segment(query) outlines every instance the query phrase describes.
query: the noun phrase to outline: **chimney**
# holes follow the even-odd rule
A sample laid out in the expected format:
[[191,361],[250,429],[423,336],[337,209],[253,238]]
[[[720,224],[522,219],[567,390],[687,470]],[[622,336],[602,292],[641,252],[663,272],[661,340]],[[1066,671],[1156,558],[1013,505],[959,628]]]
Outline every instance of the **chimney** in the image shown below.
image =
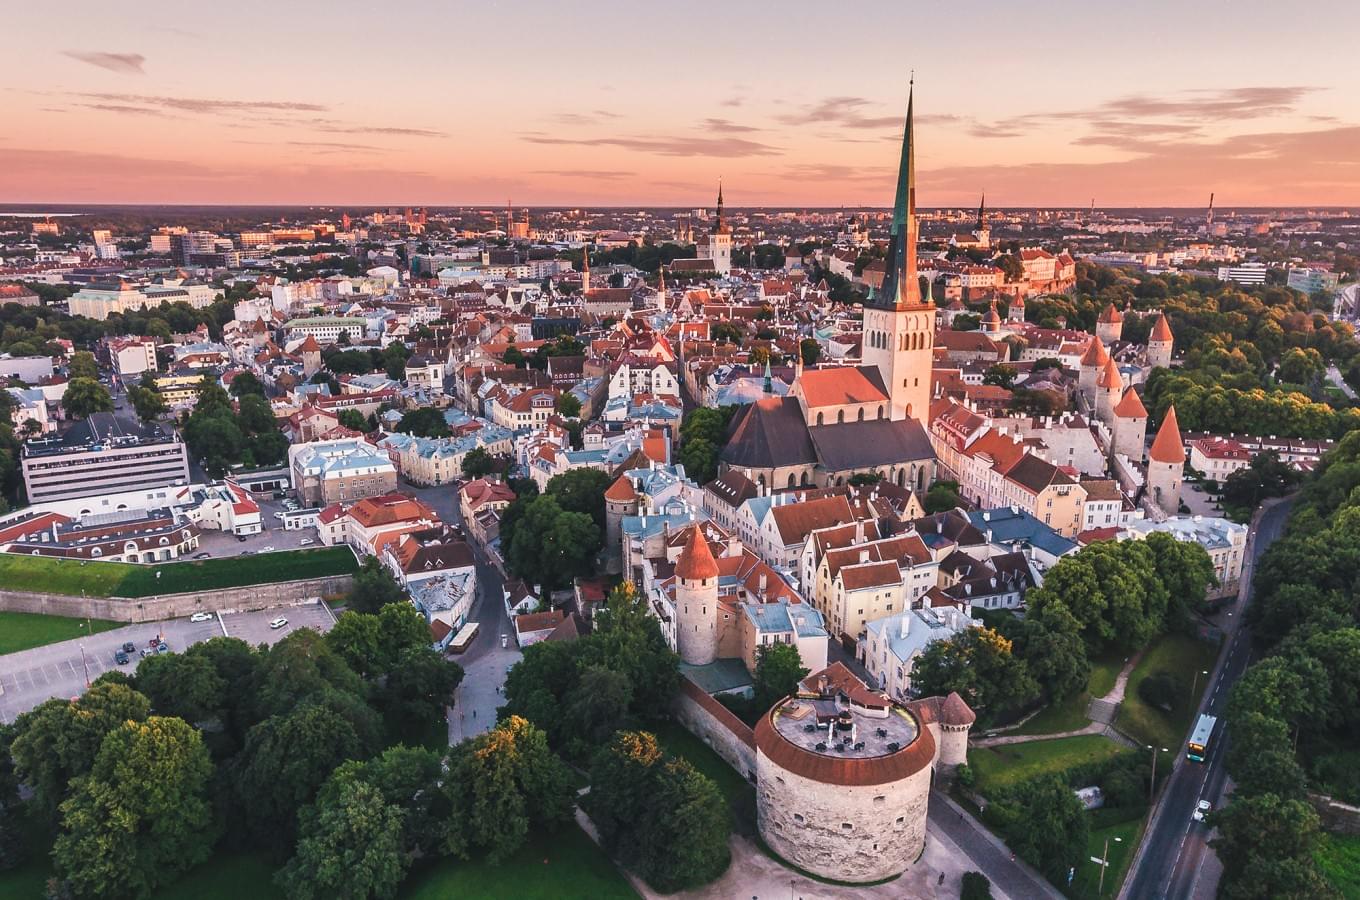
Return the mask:
[[904,639],[908,637],[909,629],[910,625],[909,618],[905,613],[900,616],[900,625],[899,638]]
[[869,551],[866,549],[861,549],[859,553],[859,563],[867,563],[869,560]]
[[763,571],[759,574],[758,587],[760,595],[763,598],[767,590],[767,573]]

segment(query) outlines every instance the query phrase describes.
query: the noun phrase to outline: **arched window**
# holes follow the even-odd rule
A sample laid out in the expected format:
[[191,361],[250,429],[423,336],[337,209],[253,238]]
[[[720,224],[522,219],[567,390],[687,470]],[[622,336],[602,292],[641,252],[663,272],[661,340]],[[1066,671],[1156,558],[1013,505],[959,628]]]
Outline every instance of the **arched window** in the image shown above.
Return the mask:
[[763,474],[758,477],[758,483],[763,490],[767,485],[765,476]]
[[787,487],[792,488],[796,487],[796,477],[794,473],[790,473],[787,480]]
[[864,411],[863,407],[859,407],[857,414],[857,420],[861,422],[865,421],[864,420]]
[[899,469],[896,474],[896,478],[895,480],[898,487],[905,487],[905,481],[906,469]]
[[805,469],[802,473],[800,481],[802,486],[807,486],[811,484],[810,478],[808,473]]
[[816,421],[818,426],[824,425],[824,415],[822,412],[818,412]]
[[877,418],[880,420],[884,418],[884,405],[880,404],[877,410]]
[[837,424],[844,424],[844,409],[837,411]]
[[925,469],[923,467],[917,471],[916,477],[917,491],[924,490],[924,479]]

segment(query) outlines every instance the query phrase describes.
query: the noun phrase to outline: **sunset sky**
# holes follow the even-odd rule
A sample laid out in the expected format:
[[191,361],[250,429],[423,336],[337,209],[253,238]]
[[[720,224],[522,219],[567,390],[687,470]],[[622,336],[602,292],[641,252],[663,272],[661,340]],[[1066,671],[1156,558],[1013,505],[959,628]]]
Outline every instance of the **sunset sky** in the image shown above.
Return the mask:
[[1203,205],[1213,190],[1219,206],[1360,205],[1360,71],[1356,64],[1360,3],[1199,2],[1079,3],[721,3],[372,2],[77,3],[9,5],[0,15],[8,59],[0,86],[0,202],[242,203],[708,205],[721,175],[730,206],[888,206],[910,71],[916,73],[918,200],[924,206],[974,203],[985,188],[989,205]]

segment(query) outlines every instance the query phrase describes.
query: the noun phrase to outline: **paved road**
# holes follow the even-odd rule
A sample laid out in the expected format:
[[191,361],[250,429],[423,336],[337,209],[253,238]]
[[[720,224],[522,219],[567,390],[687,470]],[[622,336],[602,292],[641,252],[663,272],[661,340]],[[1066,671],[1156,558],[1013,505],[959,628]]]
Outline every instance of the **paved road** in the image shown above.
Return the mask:
[[1021,860],[1012,860],[1010,852],[1002,842],[977,822],[944,793],[931,792],[928,812],[928,826],[931,831],[942,833],[966,853],[974,866],[1005,894],[1014,898],[1062,898],[1061,893],[1036,871]]
[[[1165,786],[1131,874],[1121,895],[1132,900],[1157,899],[1182,900],[1198,896],[1213,897],[1218,869],[1213,851],[1208,847],[1209,829],[1191,817],[1198,800],[1208,799],[1216,809],[1223,805],[1227,776],[1223,762],[1229,738],[1221,723],[1204,764],[1187,762],[1179,747],[1172,748],[1177,762],[1175,771]],[[1231,688],[1251,661],[1250,634],[1246,628],[1234,627],[1228,632],[1226,652],[1220,659],[1200,711],[1222,718]],[[1243,579],[1247,589],[1229,613],[1239,623],[1252,597],[1250,583],[1261,554],[1281,533],[1293,501],[1284,501],[1262,512]]]
[[[225,634],[245,640],[252,644],[272,644],[299,627],[313,627],[325,632],[333,625],[333,617],[322,603],[316,603],[244,613],[232,613],[207,622],[192,623],[186,618],[124,626],[86,638],[67,641],[0,656],[0,722],[7,722],[51,698],[79,696],[90,682],[106,671],[117,668],[132,675],[141,659],[138,653],[126,666],[118,666],[113,659],[114,652],[125,642],[132,642],[140,649],[159,636],[175,650]],[[290,623],[282,629],[270,629],[267,624],[278,615],[284,615]]]

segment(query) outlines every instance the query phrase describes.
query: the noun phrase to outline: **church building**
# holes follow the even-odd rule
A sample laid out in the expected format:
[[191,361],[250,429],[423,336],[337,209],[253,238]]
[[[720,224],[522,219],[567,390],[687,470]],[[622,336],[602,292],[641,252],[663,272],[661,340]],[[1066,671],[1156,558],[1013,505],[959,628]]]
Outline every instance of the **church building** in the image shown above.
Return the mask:
[[721,456],[724,470],[738,468],[768,491],[806,485],[826,486],[843,484],[854,474],[873,472],[900,486],[923,491],[934,478],[934,455],[927,433],[930,399],[935,313],[932,299],[921,295],[916,259],[915,185],[912,104],[909,99],[883,289],[872,293],[864,306],[862,366],[797,371],[792,389],[786,397],[766,397],[743,408],[734,419],[730,439]]

